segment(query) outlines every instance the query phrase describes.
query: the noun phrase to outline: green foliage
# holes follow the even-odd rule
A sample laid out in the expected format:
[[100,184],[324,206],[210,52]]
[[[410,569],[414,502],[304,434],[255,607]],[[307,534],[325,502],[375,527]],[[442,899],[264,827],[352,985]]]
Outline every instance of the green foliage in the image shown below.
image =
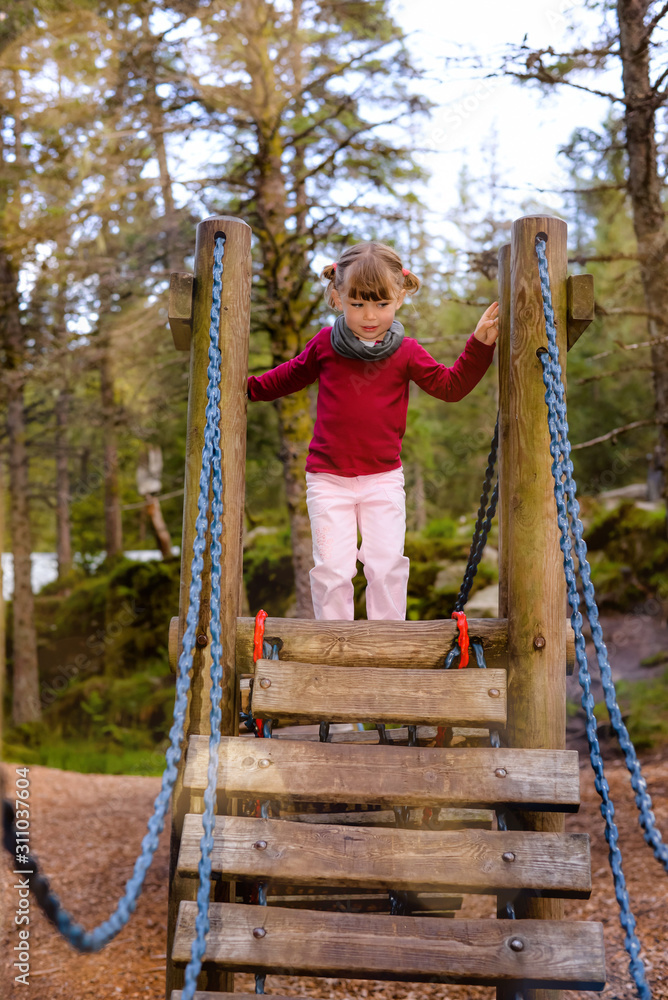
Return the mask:
[[243,571],[250,610],[253,615],[262,608],[271,616],[283,617],[294,599],[294,576],[289,528],[284,528],[273,533],[259,535],[244,552],[244,567]]
[[431,521],[423,531],[423,536],[429,539],[434,538],[451,539],[456,536],[458,525],[452,518],[446,517],[441,517]]
[[663,510],[645,510],[627,501],[609,510],[590,505],[591,514],[585,533],[592,570],[592,579],[596,588],[599,605],[602,609],[629,611],[639,602],[651,598],[668,599],[668,542],[665,529],[665,514]]
[[[619,681],[615,686],[617,697],[630,737],[637,750],[648,750],[668,744],[668,670],[661,677],[649,680]],[[603,702],[595,706],[595,714],[599,721],[607,720],[607,710]]]
[[648,656],[640,660],[640,666],[645,667],[653,667],[662,666],[668,664],[668,650],[662,650]]

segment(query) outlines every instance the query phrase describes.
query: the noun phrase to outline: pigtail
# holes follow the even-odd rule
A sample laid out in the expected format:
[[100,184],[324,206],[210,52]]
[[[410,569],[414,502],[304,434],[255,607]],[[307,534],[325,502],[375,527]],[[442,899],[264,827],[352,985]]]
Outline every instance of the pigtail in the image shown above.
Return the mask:
[[403,267],[402,271],[403,277],[403,283],[402,287],[408,295],[412,295],[418,291],[421,285],[421,281],[417,276],[407,269]]
[[331,308],[335,308],[332,293],[336,286],[337,263],[330,263],[323,268],[320,273],[321,280],[329,282],[326,287],[324,296],[326,304]]

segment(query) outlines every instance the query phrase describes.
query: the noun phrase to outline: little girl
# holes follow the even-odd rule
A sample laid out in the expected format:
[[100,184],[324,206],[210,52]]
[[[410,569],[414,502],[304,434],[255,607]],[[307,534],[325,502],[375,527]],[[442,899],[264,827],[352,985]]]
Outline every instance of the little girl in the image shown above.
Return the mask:
[[[325,267],[320,276],[327,281],[326,302],[341,312],[333,326],[322,328],[299,355],[258,377],[248,377],[248,399],[271,401],[319,381],[316,422],[306,464],[307,504],[312,530],[314,566],[310,578],[315,619],[353,620],[353,583],[357,557],[363,563],[366,581],[367,619],[405,619],[409,561],[403,554],[406,522],[404,480],[400,454],[406,423],[410,380],[434,397],[450,402],[460,400],[476,386],[491,363],[498,331],[496,301],[485,311],[459,358],[451,368],[437,362],[415,339],[406,336],[395,315],[406,295],[418,291],[421,281],[404,267],[395,250],[379,242],[361,242],[344,250],[338,262]],[[363,541],[357,550],[358,527]]]

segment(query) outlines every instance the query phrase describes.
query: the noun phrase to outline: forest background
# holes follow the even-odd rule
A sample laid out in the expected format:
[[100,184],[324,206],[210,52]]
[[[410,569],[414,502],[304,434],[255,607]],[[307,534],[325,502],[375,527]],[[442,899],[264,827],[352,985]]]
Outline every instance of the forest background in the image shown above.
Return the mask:
[[[458,176],[458,206],[439,220],[426,203],[425,150],[439,138],[423,72],[387,1],[291,0],[196,3],[192,0],[16,0],[0,14],[0,384],[4,543],[14,560],[14,598],[7,608],[6,751],[12,759],[92,770],[162,770],[160,753],[173,705],[173,679],[167,663],[167,623],[177,611],[182,495],[188,384],[187,356],[174,350],[167,323],[169,272],[191,270],[196,222],[211,214],[236,214],[253,226],[253,310],[249,372],[260,373],[292,357],[330,320],[316,272],[350,242],[372,238],[391,243],[425,284],[401,316],[408,332],[446,365],[455,361],[483,308],[496,297],[496,255],[516,215],[554,210],[569,222],[571,268],[595,273],[598,317],[569,357],[569,416],[578,483],[589,519],[592,560],[605,607],[626,612],[651,606],[662,617],[668,595],[665,507],[668,428],[668,268],[665,218],[666,70],[663,43],[668,4],[632,2],[556,3],[553,16],[573,26],[570,50],[530,49],[526,39],[481,59],[460,52],[443,71],[471,76],[470,98],[456,112],[470,117],[490,81],[507,76],[535,94],[538,116],[540,92],[575,87],[608,102],[599,127],[577,122],[560,155],[567,182],[545,202],[536,188],[524,197],[508,190],[498,170],[494,134],[482,138],[476,163]],[[408,493],[409,618],[448,617],[464,564],[496,414],[496,380],[491,374],[466,400],[450,407],[412,388],[403,456]],[[314,416],[316,386],[272,404],[249,405],[244,583],[247,611],[310,617],[310,539],[302,473]],[[57,552],[58,579],[33,596],[29,578],[32,552]],[[597,501],[602,493],[647,482],[646,502],[613,508]],[[495,582],[494,536],[475,584],[479,591]],[[158,546],[163,560],[144,562],[123,554]],[[357,617],[364,617],[364,579],[357,573]]]

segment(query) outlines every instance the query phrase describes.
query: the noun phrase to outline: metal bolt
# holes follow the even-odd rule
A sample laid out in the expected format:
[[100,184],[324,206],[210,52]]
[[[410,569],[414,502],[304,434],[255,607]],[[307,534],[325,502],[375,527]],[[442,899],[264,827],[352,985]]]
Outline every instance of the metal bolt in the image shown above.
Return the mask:
[[196,640],[196,644],[200,647],[205,647],[208,643],[208,638],[206,634],[202,633],[197,635]]
[[512,950],[516,952],[520,952],[524,950],[524,943],[521,939],[517,938],[512,938],[509,942],[509,946]]
[[270,766],[270,762],[268,759],[264,758],[259,760],[258,765],[259,767],[264,768],[268,767]]
[[496,698],[500,697],[500,693],[499,689],[493,688],[488,690],[488,695],[491,697]]
[[502,854],[502,859],[506,862],[510,863],[515,861],[516,857],[514,853],[509,851]]
[[260,679],[260,687],[261,687],[265,689],[269,688],[271,685],[271,680],[268,678],[264,678],[264,677]]
[[499,767],[494,772],[496,776],[500,778],[504,778],[507,774],[507,770],[503,767]]
[[541,635],[534,636],[533,644],[535,649],[541,649],[545,647],[546,642],[545,638]]
[[253,844],[254,849],[260,850],[263,850],[267,848],[267,842],[263,840],[258,841]]
[[[266,930],[261,927],[257,927],[253,929],[253,934],[254,938],[259,939],[263,938],[266,934]],[[512,941],[511,946],[512,948]]]

